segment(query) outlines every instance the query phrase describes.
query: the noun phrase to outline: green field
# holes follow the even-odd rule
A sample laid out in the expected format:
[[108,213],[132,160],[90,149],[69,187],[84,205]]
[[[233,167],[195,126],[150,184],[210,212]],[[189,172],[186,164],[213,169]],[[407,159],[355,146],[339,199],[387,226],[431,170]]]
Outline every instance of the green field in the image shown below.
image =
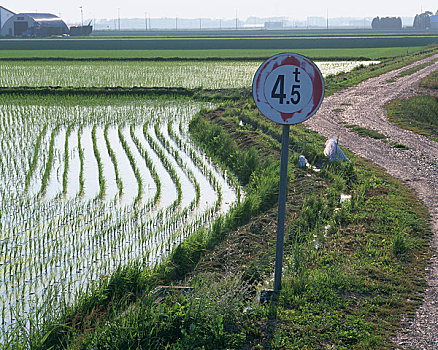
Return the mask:
[[[76,50],[0,50],[0,59],[17,58],[57,58],[80,59],[128,59],[155,58],[159,57],[169,59],[173,58],[194,59],[216,58],[225,59],[229,58],[234,59],[239,58],[260,60],[285,51],[276,49],[228,49],[220,50],[216,49],[202,50],[84,50],[80,49]],[[314,59],[325,60],[366,59],[376,59],[384,57],[388,57],[401,56],[406,54],[420,51],[424,47],[420,46],[415,46],[411,47],[371,48],[349,48],[341,49],[337,48],[329,49],[301,49],[289,48],[288,50]]]
[[210,38],[206,39],[202,38],[181,38],[175,39],[171,38],[155,39],[87,39],[40,39],[2,40],[1,50],[38,50],[42,49],[53,50],[148,50],[184,50],[188,48],[192,50],[215,50],[219,49],[256,50],[264,49],[281,50],[300,49],[369,48],[407,47],[425,46],[437,43],[437,38],[433,37],[375,38],[352,37],[348,38]]
[[100,32],[96,36],[88,38],[23,39],[5,39],[0,41],[0,58],[51,58],[55,57],[68,58],[154,58],[158,57],[167,58],[258,58],[266,58],[278,53],[287,51],[299,53],[312,58],[352,59],[363,58],[372,59],[404,55],[428,46],[438,44],[438,33],[376,33],[368,31],[337,31],[333,32],[317,31],[223,31],[207,31],[202,33],[180,32],[167,32],[132,33]]

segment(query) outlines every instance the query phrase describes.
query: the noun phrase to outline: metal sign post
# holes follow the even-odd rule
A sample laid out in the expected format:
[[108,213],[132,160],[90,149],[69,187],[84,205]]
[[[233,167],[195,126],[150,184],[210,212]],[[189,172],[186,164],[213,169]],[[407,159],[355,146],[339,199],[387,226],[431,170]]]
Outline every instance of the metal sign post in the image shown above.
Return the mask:
[[286,207],[287,185],[288,154],[289,146],[289,133],[290,125],[283,125],[282,136],[281,161],[280,170],[279,198],[278,209],[277,239],[276,246],[276,257],[274,279],[274,293],[278,293],[281,288],[282,266],[283,256],[284,234],[285,213]]
[[297,54],[286,53],[272,56],[262,64],[255,74],[253,81],[253,98],[260,112],[270,120],[283,125],[282,138],[279,195],[276,256],[273,293],[277,294],[281,289],[281,284],[284,240],[284,228],[286,211],[287,179],[289,139],[289,131],[290,125],[300,123],[310,118],[317,111],[321,104],[324,96],[324,81],[321,73],[316,65],[306,57]]

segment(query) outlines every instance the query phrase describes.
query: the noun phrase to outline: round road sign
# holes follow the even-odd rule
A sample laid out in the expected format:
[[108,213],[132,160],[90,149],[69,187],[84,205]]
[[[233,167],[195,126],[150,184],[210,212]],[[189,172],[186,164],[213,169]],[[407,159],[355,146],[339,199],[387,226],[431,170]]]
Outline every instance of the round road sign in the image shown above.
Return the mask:
[[324,97],[324,81],[321,73],[317,66],[308,58],[298,54],[286,53],[282,53],[274,56],[265,61],[259,68],[256,73],[253,80],[253,97],[256,104],[261,113],[274,122],[287,125],[300,123],[310,118],[318,109]]

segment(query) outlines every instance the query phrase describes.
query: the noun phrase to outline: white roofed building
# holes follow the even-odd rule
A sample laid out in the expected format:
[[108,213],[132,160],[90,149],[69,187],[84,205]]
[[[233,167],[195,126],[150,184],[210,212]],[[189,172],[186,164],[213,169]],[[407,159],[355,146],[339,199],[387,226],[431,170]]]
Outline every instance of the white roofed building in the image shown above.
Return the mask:
[[15,13],[1,6],[0,7],[0,30],[10,17],[12,17]]
[[10,16],[2,26],[0,34],[4,37],[47,37],[55,35],[60,35],[69,33],[69,29],[63,20],[56,15],[45,13],[23,13]]

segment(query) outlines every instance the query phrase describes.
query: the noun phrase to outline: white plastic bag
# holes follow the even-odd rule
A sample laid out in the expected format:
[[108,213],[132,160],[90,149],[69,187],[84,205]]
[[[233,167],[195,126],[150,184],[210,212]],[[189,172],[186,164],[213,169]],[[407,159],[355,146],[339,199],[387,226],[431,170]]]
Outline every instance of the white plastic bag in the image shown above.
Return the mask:
[[349,161],[349,159],[345,156],[343,152],[339,147],[337,141],[333,136],[326,141],[324,152],[324,155],[328,157],[329,161],[340,160],[345,161]]

